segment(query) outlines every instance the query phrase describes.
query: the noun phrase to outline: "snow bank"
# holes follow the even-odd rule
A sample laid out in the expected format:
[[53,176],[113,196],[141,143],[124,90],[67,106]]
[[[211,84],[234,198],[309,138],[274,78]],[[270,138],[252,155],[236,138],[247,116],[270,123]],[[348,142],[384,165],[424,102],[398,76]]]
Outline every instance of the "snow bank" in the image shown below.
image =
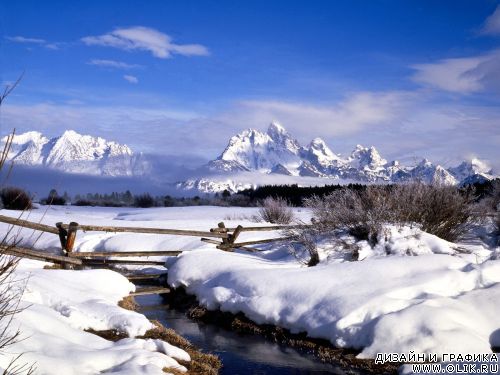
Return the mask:
[[[263,245],[264,252],[256,254],[222,252],[194,237],[180,237],[123,233],[117,234],[90,232],[77,234],[75,251],[188,250],[178,258],[167,258],[170,285],[184,286],[208,308],[243,313],[255,322],[275,324],[289,329],[293,332],[307,332],[311,337],[324,338],[339,346],[360,348],[362,357],[371,357],[378,352],[488,352],[492,346],[499,346],[500,308],[494,304],[499,298],[500,260],[493,260],[494,251],[480,242],[458,244],[472,254],[458,254],[456,245],[414,228],[386,226],[374,248],[365,242],[357,242],[360,262],[347,262],[335,244],[319,243],[321,264],[312,268],[303,267],[289,252],[287,245]],[[107,271],[91,271],[67,278],[64,271],[33,271],[24,299],[34,306],[21,314],[38,314],[43,318],[24,319],[22,329],[32,333],[35,339],[22,342],[16,350],[22,351],[33,350],[33,356],[48,372],[51,355],[62,359],[78,356],[78,364],[92,373],[98,367],[102,371],[149,373],[157,371],[140,367],[149,354],[159,361],[170,361],[182,354],[173,354],[170,347],[134,339],[113,344],[81,331],[87,327],[97,329],[116,328],[127,331],[133,336],[142,333],[148,323],[137,314],[126,312],[116,307],[116,302],[130,291],[130,284],[123,278]],[[28,219],[45,223],[76,221],[83,224],[154,227],[207,230],[223,220],[229,226],[255,226],[247,219],[256,213],[256,208],[211,207],[154,208],[150,209],[119,208],[51,207],[32,211]],[[48,251],[58,251],[60,246],[57,236],[45,233],[38,239],[30,230],[20,230],[19,237],[23,243]],[[103,354],[110,362],[87,363],[84,353],[112,353]],[[240,241],[268,238],[279,233],[242,233]],[[308,221],[310,213],[305,209],[295,213],[304,221]],[[45,334],[55,349],[50,351],[43,345]],[[42,327],[35,322],[39,319],[52,321]],[[61,324],[63,335],[57,334],[57,324]],[[152,353],[158,349],[168,355]],[[17,214],[3,210],[2,214]]]
[[447,255],[423,255],[416,257],[375,257],[358,262],[324,263],[312,268],[301,267],[295,263],[273,261],[254,255],[208,251],[182,254],[169,270],[169,285],[184,286],[206,307],[234,313],[241,312],[258,324],[267,323],[287,328],[294,332],[307,332],[311,337],[328,339],[337,346],[364,349],[360,356],[369,358],[378,352],[397,352],[408,350],[419,352],[489,352],[496,343],[489,341],[494,331],[500,329],[500,313],[495,305],[500,287],[500,261],[489,261],[480,265],[474,265],[459,257]]
[[159,340],[147,340],[131,338],[121,340],[115,343],[84,331],[89,328],[96,330],[118,329],[132,336],[141,335],[154,326],[143,315],[117,307],[117,302],[134,290],[134,285],[118,273],[106,270],[73,271],[40,269],[43,263],[23,260],[15,272],[16,288],[26,287],[19,306],[25,310],[14,316],[11,329],[19,328],[24,339],[9,347],[5,355],[0,356],[0,369],[6,367],[11,359],[24,352],[19,362],[35,366],[37,374],[99,374],[97,373],[164,375],[163,368],[173,368],[183,371],[187,371],[175,359],[189,360],[189,355],[182,350]]

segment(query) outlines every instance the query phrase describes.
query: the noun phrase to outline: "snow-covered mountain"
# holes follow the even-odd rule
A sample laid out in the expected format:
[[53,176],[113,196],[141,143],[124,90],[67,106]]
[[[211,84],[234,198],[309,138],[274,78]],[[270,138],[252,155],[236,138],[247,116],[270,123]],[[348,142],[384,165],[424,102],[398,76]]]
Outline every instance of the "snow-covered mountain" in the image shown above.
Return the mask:
[[[427,183],[453,185],[488,180],[495,177],[489,166],[477,159],[465,161],[456,167],[447,169],[425,159],[411,166],[405,166],[396,161],[388,161],[382,157],[375,147],[356,146],[349,155],[343,156],[331,150],[322,138],[315,138],[304,147],[278,123],[272,122],[265,133],[251,128],[233,136],[220,156],[198,169],[194,174],[187,169],[180,174],[194,177],[177,184],[177,189],[212,193],[225,190],[236,191],[265,184],[287,184],[316,185],[355,182],[362,183],[396,183],[418,180]],[[97,176],[133,177],[138,176],[158,179],[165,174],[166,166],[142,154],[135,154],[128,146],[89,135],[82,135],[68,129],[61,136],[50,139],[39,132],[33,131],[15,136],[8,156],[15,164],[47,168],[56,171]],[[170,184],[171,180],[157,182]],[[153,168],[160,173],[152,173]]]
[[[483,162],[477,159],[465,161],[457,167],[448,169],[424,159],[413,166],[404,166],[395,160],[389,162],[380,155],[376,148],[357,145],[350,155],[344,157],[333,152],[321,138],[315,138],[307,146],[302,146],[278,122],[272,122],[266,133],[250,128],[231,138],[227,146],[220,156],[203,167],[206,175],[177,184],[178,188],[190,190],[194,189],[204,192],[214,192],[226,189],[232,191],[258,184],[255,180],[255,172],[265,175],[283,175],[279,179],[285,178],[299,182],[301,178],[316,179],[329,179],[338,181],[326,181],[322,183],[337,183],[345,181],[366,183],[375,182],[399,183],[409,181],[449,185],[456,185],[466,180],[475,181],[494,178],[491,169]],[[248,179],[242,178],[243,172],[252,172],[252,178]]]
[[221,155],[215,160],[211,161],[208,165],[209,171],[220,171],[227,172],[256,170],[269,173],[275,166],[280,165],[286,168],[297,168],[300,163],[300,159],[299,155],[301,148],[297,141],[290,136],[282,126],[275,122],[273,122],[266,133],[251,129],[246,130],[239,134],[231,138],[228,145]]
[[[46,167],[64,172],[83,174],[109,176],[134,176],[143,175],[149,172],[149,164],[141,154],[134,154],[128,146],[89,135],[83,135],[71,130],[67,130],[61,136],[50,139],[38,132],[33,131],[14,136],[8,158],[16,164],[34,166]],[[1,141],[5,144],[5,136]]]

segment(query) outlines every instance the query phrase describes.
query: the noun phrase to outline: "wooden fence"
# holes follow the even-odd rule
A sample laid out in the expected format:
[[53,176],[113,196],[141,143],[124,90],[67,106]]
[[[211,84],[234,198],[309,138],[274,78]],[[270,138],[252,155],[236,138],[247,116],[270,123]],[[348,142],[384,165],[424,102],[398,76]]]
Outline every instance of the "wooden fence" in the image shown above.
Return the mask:
[[[67,224],[59,222],[53,226],[7,216],[0,215],[0,222],[52,234],[58,235],[60,242],[61,249],[59,254],[53,254],[34,249],[30,249],[14,245],[0,245],[0,252],[11,255],[59,264],[68,269],[91,267],[107,267],[119,265],[165,265],[163,260],[152,260],[148,257],[175,256],[181,254],[182,250],[148,251],[144,250],[120,252],[116,251],[77,252],[73,251],[78,231],[89,231],[121,233],[135,233],[201,237],[201,241],[208,243],[215,244],[217,248],[226,251],[232,251],[239,249],[254,252],[258,250],[250,246],[286,240],[289,237],[280,237],[250,241],[238,242],[237,241],[242,232],[276,231],[296,228],[304,226],[283,226],[244,227],[240,225],[233,228],[226,228],[223,222],[219,223],[217,227],[207,231],[157,228],[84,225],[74,222]],[[165,274],[132,274],[126,276],[131,280],[142,280],[158,278]],[[154,288],[147,291],[140,290],[130,295],[137,295],[153,293],[167,293],[169,288]],[[147,257],[143,260],[127,259],[132,257]]]

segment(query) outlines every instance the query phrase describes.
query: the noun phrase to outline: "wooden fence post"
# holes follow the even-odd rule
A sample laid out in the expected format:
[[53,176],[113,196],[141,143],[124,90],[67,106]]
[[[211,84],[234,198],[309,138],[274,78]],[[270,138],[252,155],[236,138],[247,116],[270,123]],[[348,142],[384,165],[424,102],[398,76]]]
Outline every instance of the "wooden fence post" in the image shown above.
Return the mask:
[[234,246],[233,246],[236,240],[241,232],[243,228],[241,225],[238,225],[235,229],[233,233],[229,235],[228,242],[228,248],[230,248],[230,251],[234,251]]
[[[73,250],[74,245],[77,231],[78,227],[78,223],[74,222],[71,222],[68,227],[68,230],[66,230],[61,222],[55,223],[59,231],[59,237],[62,249],[67,257]],[[64,269],[73,269],[73,266],[69,264],[64,264]]]
[[74,222],[70,222],[67,233],[65,251],[66,249],[67,253],[71,253],[73,250],[74,244],[76,239],[76,235],[78,227],[78,223]]
[[64,251],[62,252],[66,252],[66,243],[67,233],[66,229],[63,228],[62,222],[58,222],[57,221],[56,226],[59,232],[59,236],[61,247],[61,249]]
[[[222,244],[216,247],[220,248],[219,249],[227,251],[228,250],[229,238],[222,238]],[[224,222],[220,222],[218,223],[219,233],[227,233],[227,230],[225,226]]]

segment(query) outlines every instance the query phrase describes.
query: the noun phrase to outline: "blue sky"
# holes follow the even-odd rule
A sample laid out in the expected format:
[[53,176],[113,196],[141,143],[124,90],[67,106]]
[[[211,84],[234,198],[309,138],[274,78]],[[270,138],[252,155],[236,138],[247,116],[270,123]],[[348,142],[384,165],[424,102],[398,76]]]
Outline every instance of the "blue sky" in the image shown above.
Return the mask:
[[270,121],[278,120],[304,144],[320,135],[335,152],[348,153],[356,144],[375,145],[386,158],[410,161],[424,156],[448,166],[465,157],[479,156],[498,167],[500,136],[500,10],[498,1],[485,0],[467,1],[197,1],[2,1],[0,5],[0,79],[6,84],[25,71],[22,83],[2,108],[1,126],[3,134],[15,126],[19,131],[38,130],[52,137],[68,128],[126,143],[136,150],[190,159],[192,163],[216,157],[226,144],[228,137],[248,127],[265,129]]

